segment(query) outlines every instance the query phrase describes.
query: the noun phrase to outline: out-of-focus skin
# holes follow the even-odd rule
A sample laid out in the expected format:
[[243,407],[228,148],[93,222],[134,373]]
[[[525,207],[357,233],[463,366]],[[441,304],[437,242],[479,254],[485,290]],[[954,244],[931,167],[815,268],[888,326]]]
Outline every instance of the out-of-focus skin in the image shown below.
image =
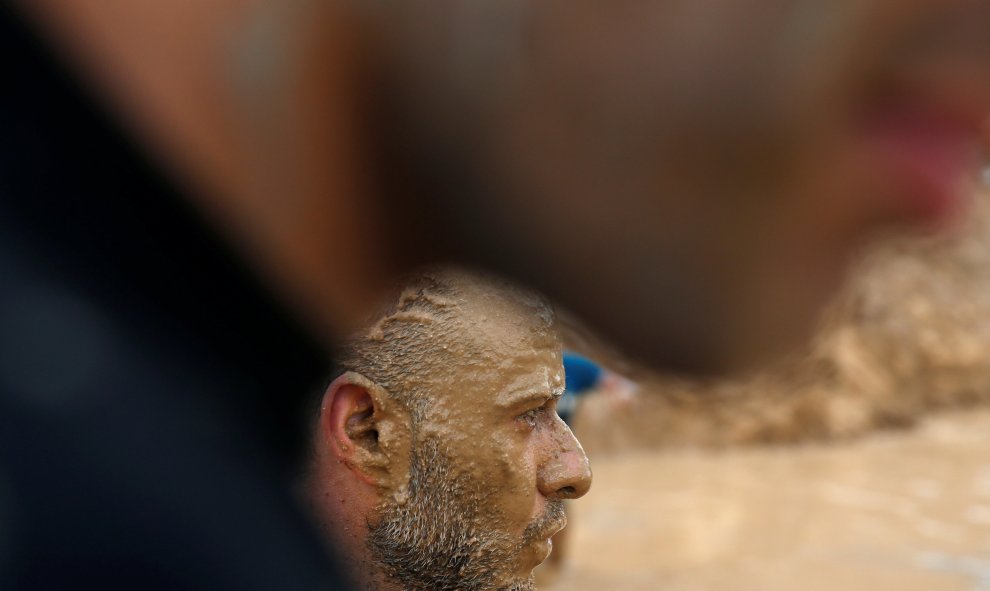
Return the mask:
[[[837,284],[852,253],[878,231],[943,224],[958,208],[959,194],[949,186],[961,181],[978,128],[990,101],[987,94],[990,17],[984,2],[901,1],[837,2],[778,0],[739,2],[728,0],[600,3],[581,1],[528,3],[517,54],[501,49],[512,68],[462,68],[486,73],[465,82],[441,69],[425,67],[431,86],[455,89],[429,96],[457,96],[486,83],[484,96],[442,104],[427,117],[436,100],[423,100],[416,120],[437,121],[440,113],[478,123],[467,141],[455,135],[449,142],[461,149],[478,146],[470,158],[485,167],[479,178],[500,183],[482,220],[493,236],[513,236],[502,245],[530,281],[539,281],[600,329],[669,366],[698,370],[744,365],[800,338]],[[510,20],[470,14],[459,17],[476,25]],[[474,36],[463,42],[481,63],[486,55]],[[440,43],[435,55],[456,52]]]
[[976,141],[990,107],[990,5],[982,0],[617,0],[478,1],[416,0],[376,3],[246,0],[187,0],[159,6],[123,1],[46,0],[28,4],[40,27],[67,50],[159,156],[188,180],[210,212],[219,218],[318,331],[337,335],[395,270],[438,259],[457,258],[488,265],[547,291],[636,357],[667,368],[711,372],[747,365],[796,342],[811,326],[854,251],[879,231],[942,226],[960,210],[961,180],[976,167]]
[[81,77],[185,189],[196,204],[272,282],[295,311],[327,342],[350,329],[391,276],[379,240],[376,210],[361,182],[361,163],[355,161],[362,138],[356,102],[359,92],[356,54],[359,43],[349,17],[333,2],[246,0],[178,0],[174,2],[133,3],[127,0],[45,0],[19,3]]

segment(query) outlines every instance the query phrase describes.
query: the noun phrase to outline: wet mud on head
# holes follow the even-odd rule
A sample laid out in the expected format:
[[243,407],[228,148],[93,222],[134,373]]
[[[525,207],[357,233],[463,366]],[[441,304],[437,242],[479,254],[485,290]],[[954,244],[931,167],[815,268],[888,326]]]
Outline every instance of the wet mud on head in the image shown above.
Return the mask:
[[395,430],[408,429],[392,454],[408,454],[408,467],[394,469],[379,484],[379,502],[368,519],[368,545],[373,561],[386,573],[386,581],[408,590],[534,590],[532,571],[550,552],[549,538],[566,524],[561,497],[581,496],[591,482],[586,458],[577,441],[552,409],[563,388],[563,370],[553,308],[540,296],[501,280],[465,270],[447,269],[425,271],[412,277],[361,333],[350,339],[339,356],[341,366],[366,378],[385,392],[387,410],[409,418]]

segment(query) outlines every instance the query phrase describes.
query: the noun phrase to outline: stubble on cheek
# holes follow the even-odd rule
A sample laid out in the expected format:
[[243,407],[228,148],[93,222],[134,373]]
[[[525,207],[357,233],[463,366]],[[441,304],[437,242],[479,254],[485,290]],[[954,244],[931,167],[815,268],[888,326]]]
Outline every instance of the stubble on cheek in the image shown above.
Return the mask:
[[446,591],[533,590],[531,577],[520,578],[516,565],[522,548],[521,541],[498,527],[503,518],[490,504],[481,482],[466,474],[456,475],[452,469],[452,462],[433,441],[414,448],[408,498],[403,503],[393,499],[383,504],[369,522],[368,546],[376,563],[388,578],[399,583],[409,591]]

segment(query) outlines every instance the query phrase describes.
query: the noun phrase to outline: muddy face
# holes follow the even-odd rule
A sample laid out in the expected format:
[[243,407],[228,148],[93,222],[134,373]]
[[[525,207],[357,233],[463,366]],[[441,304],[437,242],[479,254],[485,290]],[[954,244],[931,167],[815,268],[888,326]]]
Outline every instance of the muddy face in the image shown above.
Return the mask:
[[[584,495],[592,479],[583,450],[555,411],[556,400],[564,389],[560,348],[548,310],[539,303],[518,294],[472,285],[456,298],[456,313],[445,324],[455,328],[436,339],[434,355],[420,357],[427,363],[419,378],[403,384],[429,393],[414,404],[410,469],[406,478],[397,478],[393,488],[383,492],[383,503],[369,521],[369,548],[388,576],[407,589],[435,590],[532,589],[532,569],[547,557],[551,548],[549,538],[565,525],[561,500]],[[432,322],[426,315],[416,320],[428,327]]]

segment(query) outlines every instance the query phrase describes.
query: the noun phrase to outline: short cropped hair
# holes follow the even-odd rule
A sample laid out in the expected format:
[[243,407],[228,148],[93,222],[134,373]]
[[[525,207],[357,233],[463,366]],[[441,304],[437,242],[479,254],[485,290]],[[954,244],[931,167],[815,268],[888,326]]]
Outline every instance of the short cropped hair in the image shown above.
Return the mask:
[[406,278],[364,327],[342,344],[336,355],[336,377],[347,370],[360,374],[386,390],[390,396],[408,408],[414,420],[420,420],[429,405],[431,387],[450,376],[448,372],[467,363],[484,370],[487,353],[484,334],[476,334],[467,309],[471,297],[494,297],[521,305],[537,322],[550,326],[555,321],[552,307],[542,296],[497,277],[456,268],[433,268]]

